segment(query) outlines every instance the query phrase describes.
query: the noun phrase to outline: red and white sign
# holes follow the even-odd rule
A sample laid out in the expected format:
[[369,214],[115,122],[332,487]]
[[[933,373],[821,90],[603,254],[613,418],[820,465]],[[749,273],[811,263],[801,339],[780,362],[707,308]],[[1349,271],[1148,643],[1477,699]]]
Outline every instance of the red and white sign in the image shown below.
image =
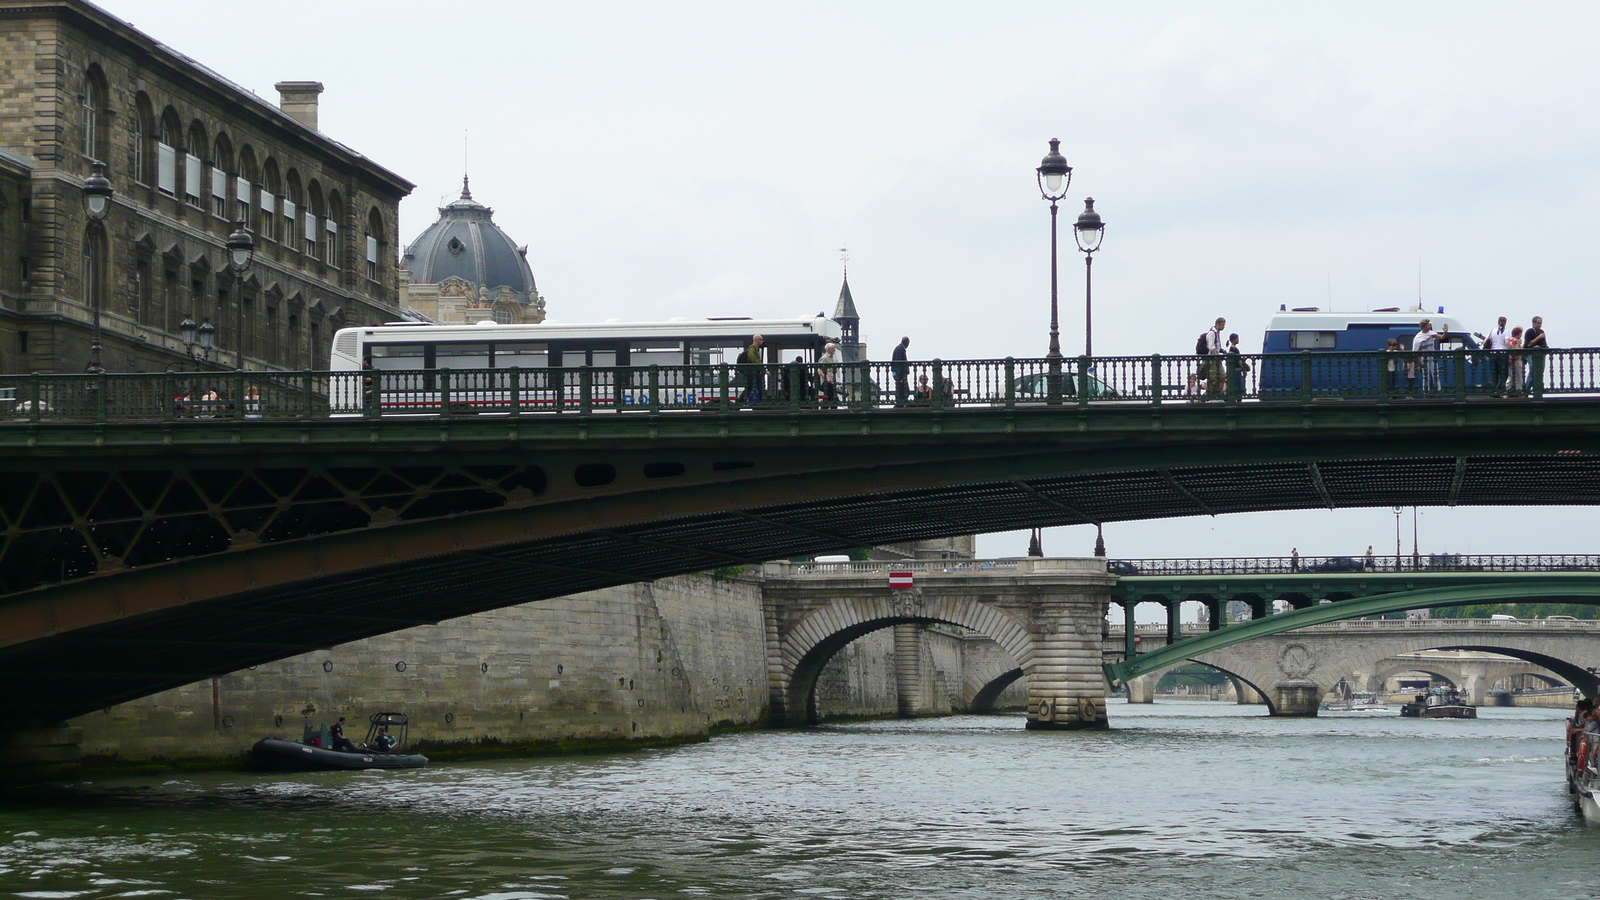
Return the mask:
[[913,573],[909,572],[890,572],[888,576],[889,582],[890,589],[908,589],[913,588]]

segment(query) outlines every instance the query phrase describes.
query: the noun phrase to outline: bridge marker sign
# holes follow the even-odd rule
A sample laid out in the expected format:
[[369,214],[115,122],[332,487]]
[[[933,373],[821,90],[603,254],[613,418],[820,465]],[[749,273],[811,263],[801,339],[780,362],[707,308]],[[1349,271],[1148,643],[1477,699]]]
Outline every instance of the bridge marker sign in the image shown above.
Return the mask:
[[888,573],[889,588],[894,589],[908,589],[913,588],[913,573],[909,572],[896,572],[892,571]]

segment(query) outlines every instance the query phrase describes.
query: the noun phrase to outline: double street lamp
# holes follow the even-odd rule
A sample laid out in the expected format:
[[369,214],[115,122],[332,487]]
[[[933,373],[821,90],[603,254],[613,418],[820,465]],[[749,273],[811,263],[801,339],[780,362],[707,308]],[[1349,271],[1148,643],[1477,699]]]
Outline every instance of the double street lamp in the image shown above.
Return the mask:
[[[83,258],[90,261],[84,272],[84,289],[91,303],[93,336],[86,372],[92,375],[104,374],[106,370],[102,363],[101,319],[101,299],[105,274],[102,270],[104,259],[101,246],[87,247]],[[105,174],[105,164],[95,160],[92,165],[92,174],[85,180],[83,191],[86,213],[94,228],[95,237],[104,245],[103,224],[109,213],[114,192],[113,186]]]
[[192,362],[197,363],[203,360],[209,360],[210,353],[214,346],[215,326],[208,321],[198,326],[187,315],[179,327],[181,338]]

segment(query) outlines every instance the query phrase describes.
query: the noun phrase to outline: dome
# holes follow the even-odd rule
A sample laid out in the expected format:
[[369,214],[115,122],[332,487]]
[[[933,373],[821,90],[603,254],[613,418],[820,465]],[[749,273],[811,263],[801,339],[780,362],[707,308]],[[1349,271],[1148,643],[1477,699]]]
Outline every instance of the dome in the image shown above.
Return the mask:
[[507,287],[519,303],[526,307],[537,299],[537,290],[531,269],[526,259],[526,246],[519,247],[492,220],[493,210],[473,200],[465,176],[460,198],[439,209],[439,219],[422,232],[405,250],[400,264],[409,272],[412,284],[438,284],[454,276],[493,297]]

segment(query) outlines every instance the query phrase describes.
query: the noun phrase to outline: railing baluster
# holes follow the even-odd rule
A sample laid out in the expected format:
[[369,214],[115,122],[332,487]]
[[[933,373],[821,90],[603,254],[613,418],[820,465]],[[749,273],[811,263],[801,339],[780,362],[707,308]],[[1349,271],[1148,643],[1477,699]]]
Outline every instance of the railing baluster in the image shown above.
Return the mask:
[[1011,409],[1015,407],[1015,390],[1016,386],[1015,379],[1015,359],[1009,356],[1004,359],[1004,408]]

